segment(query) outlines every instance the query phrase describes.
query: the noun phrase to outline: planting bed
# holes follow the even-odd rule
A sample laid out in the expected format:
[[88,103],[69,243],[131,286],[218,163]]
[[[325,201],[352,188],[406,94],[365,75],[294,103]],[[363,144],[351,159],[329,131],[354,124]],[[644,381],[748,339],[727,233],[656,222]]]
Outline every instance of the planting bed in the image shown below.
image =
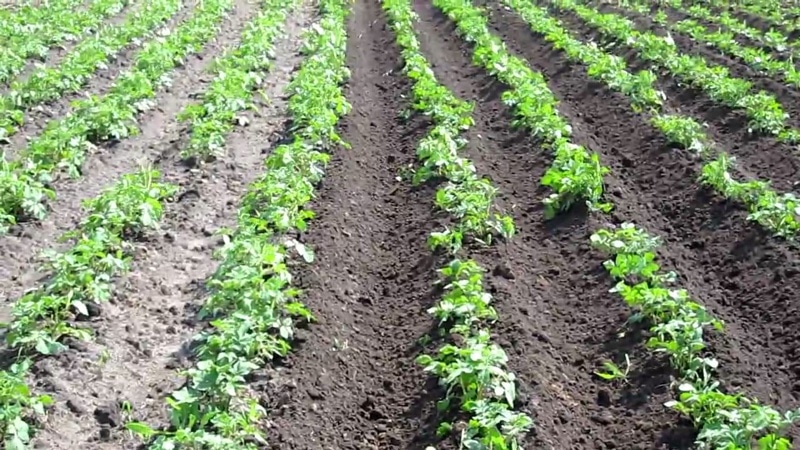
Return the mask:
[[[119,11],[84,4],[86,26],[50,17],[39,3],[0,10],[0,48],[17,60],[0,90],[0,291],[4,341],[0,390],[0,424],[6,449],[430,449],[783,449],[800,440],[798,322],[800,202],[796,197],[799,92],[789,65],[755,66],[746,49],[758,49],[783,62],[794,48],[792,21],[782,22],[785,41],[768,32],[779,17],[757,0],[713,1],[699,9],[679,0],[654,5],[638,0],[612,4],[571,0],[318,0],[121,1]],[[48,73],[36,66],[18,22],[81,30],[66,46],[55,31],[40,38]],[[692,18],[709,31],[730,32],[730,39],[682,33],[679,23]],[[63,84],[60,93],[30,81],[37,73]],[[153,26],[134,29],[133,14]],[[53,12],[75,0],[53,0]],[[769,419],[744,425],[753,413]],[[97,39],[91,52],[80,42]]]

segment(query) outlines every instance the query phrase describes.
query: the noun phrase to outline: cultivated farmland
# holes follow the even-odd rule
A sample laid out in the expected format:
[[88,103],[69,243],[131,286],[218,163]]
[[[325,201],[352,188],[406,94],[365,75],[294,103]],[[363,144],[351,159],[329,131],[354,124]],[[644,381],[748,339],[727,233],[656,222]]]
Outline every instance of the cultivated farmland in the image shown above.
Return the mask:
[[662,1],[498,0],[49,0],[0,4],[0,319],[3,334],[0,373],[0,427],[6,449],[384,450],[645,449],[786,450],[800,440],[800,299],[798,170],[800,166],[800,8],[771,0]]

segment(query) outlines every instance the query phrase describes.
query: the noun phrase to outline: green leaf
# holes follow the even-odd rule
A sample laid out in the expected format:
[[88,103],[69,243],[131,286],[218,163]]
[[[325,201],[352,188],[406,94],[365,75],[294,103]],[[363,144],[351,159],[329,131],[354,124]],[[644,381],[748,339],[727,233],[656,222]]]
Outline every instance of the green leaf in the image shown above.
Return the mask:
[[156,431],[146,424],[139,422],[129,422],[125,424],[125,428],[134,433],[144,438],[145,439],[149,439],[156,434]]
[[40,338],[37,342],[35,347],[36,351],[44,355],[53,355],[57,354],[66,349],[64,345],[57,342],[53,341],[48,338]]

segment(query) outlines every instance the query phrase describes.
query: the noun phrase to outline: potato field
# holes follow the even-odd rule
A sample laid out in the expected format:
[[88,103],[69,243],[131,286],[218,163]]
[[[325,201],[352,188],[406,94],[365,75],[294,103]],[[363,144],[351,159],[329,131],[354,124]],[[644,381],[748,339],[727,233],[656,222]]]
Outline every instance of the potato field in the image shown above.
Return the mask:
[[664,450],[788,450],[800,436],[800,212],[800,6],[775,0],[617,0],[23,0],[0,3],[0,429],[5,450]]

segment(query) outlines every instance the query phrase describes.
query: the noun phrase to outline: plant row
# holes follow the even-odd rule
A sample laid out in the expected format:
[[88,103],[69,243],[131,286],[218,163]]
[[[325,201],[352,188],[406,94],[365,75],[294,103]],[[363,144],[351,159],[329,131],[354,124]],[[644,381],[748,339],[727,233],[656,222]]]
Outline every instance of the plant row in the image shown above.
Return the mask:
[[555,155],[553,163],[541,179],[542,184],[555,191],[543,200],[546,218],[551,218],[583,199],[591,210],[609,211],[612,205],[603,201],[603,177],[609,169],[601,165],[597,154],[571,142],[571,127],[557,112],[558,103],[542,74],[534,71],[521,59],[509,54],[500,38],[490,33],[486,17],[467,0],[434,0],[434,5],[445,13],[456,24],[457,32],[473,45],[473,63],[483,68],[511,89],[503,93],[503,102],[513,108],[516,117],[513,124],[529,130],[533,136],[540,140],[545,148],[551,149]]
[[639,13],[645,16],[653,15],[653,21],[675,32],[680,33],[703,45],[714,47],[723,54],[737,58],[741,60],[752,68],[768,75],[782,77],[786,82],[794,87],[800,87],[800,72],[796,69],[792,60],[774,58],[770,53],[760,48],[743,45],[736,41],[736,34],[732,31],[712,31],[705,25],[693,19],[687,19],[671,22],[666,12],[661,9],[656,10],[654,15],[651,11],[651,4],[637,0],[631,0],[619,3],[622,8]]
[[[212,320],[210,329],[197,337],[195,366],[185,372],[187,383],[167,399],[171,412],[171,431],[161,431],[139,422],[128,423],[127,428],[145,439],[152,439],[150,449],[201,448],[230,450],[263,448],[266,444],[262,431],[266,412],[247,387],[246,378],[275,357],[289,352],[296,320],[312,321],[311,313],[297,298],[300,292],[291,286],[292,278],[287,265],[293,254],[299,254],[307,262],[313,261],[313,252],[285,233],[306,230],[306,223],[314,214],[304,207],[311,200],[316,183],[321,180],[332,149],[344,143],[336,132],[338,120],[351,109],[342,92],[341,86],[350,76],[345,64],[347,2],[340,0],[320,0],[321,20],[306,32],[303,50],[305,59],[287,89],[294,141],[276,147],[265,162],[266,172],[250,186],[242,201],[235,229],[226,232],[226,244],[220,251],[222,262],[207,286],[211,292],[202,309],[201,316]],[[266,9],[285,9],[293,2],[284,0],[266,0]],[[266,14],[276,20],[284,15]]]
[[202,97],[202,103],[190,105],[179,115],[179,119],[190,122],[191,134],[190,143],[182,152],[182,158],[207,161],[224,154],[226,136],[233,128],[235,124],[246,124],[246,118],[238,114],[247,109],[254,109],[253,92],[261,85],[263,75],[271,67],[276,39],[283,34],[283,27],[288,11],[288,1],[279,2],[275,1],[253,21],[249,23],[237,47],[216,60],[212,68],[215,77]]
[[80,7],[84,2],[80,0],[54,0],[44,5],[31,2],[22,2],[16,7],[5,7],[0,10],[0,42],[6,46],[18,45],[40,33],[58,33],[55,27],[48,26],[55,21],[62,21],[66,19],[54,16],[53,12],[62,14],[68,9]]
[[47,6],[37,8],[25,7],[19,12],[20,16],[14,18],[8,22],[0,23],[0,29],[6,37],[0,46],[0,83],[8,82],[25,68],[28,58],[34,57],[44,60],[51,47],[66,40],[74,40],[96,28],[109,17],[120,12],[131,0],[95,0],[87,10],[82,9],[83,0],[56,0],[47,2]]
[[[483,269],[473,260],[463,261],[457,258],[439,271],[444,289],[443,298],[427,311],[439,321],[439,331],[443,336],[453,333],[463,336],[463,342],[442,346],[434,356],[422,354],[416,359],[425,371],[437,376],[447,395],[438,404],[439,412],[446,413],[457,409],[468,416],[467,425],[458,437],[462,448],[503,450],[518,448],[517,437],[529,429],[533,421],[527,415],[513,411],[516,398],[515,375],[506,368],[508,359],[503,349],[493,342],[486,324],[497,319],[496,311],[490,306],[492,298],[482,287]],[[515,230],[512,217],[492,213],[496,189],[487,179],[479,178],[472,162],[458,153],[467,142],[459,135],[471,126],[473,105],[463,101],[438,82],[429,64],[420,51],[420,45],[414,30],[415,14],[409,0],[384,0],[383,5],[405,63],[404,72],[413,82],[410,108],[430,119],[433,126],[416,148],[421,167],[414,173],[413,184],[417,185],[432,178],[444,179],[435,196],[436,205],[453,216],[457,223],[454,229],[430,233],[429,244],[432,250],[444,248],[454,255],[462,248],[464,238],[469,236],[484,244],[491,244],[493,233],[510,240]],[[443,421],[437,430],[440,438],[452,434],[454,424]]]
[[141,8],[129,14],[124,22],[117,26],[104,26],[95,34],[83,40],[54,66],[40,66],[24,80],[12,83],[9,92],[0,97],[0,140],[6,136],[13,134],[24,121],[24,111],[32,106],[57,99],[68,93],[78,92],[98,69],[102,68],[125,47],[146,35],[173,16],[182,6],[182,0],[152,0],[143,4]]
[[657,76],[649,70],[644,70],[634,75],[627,70],[625,61],[620,57],[606,53],[596,45],[583,43],[570,34],[557,19],[550,16],[546,9],[523,0],[504,0],[505,4],[518,13],[534,32],[541,35],[557,49],[563,51],[570,60],[585,65],[589,76],[602,82],[612,89],[621,92],[629,98],[635,111],[646,111],[651,114],[651,123],[672,143],[695,152],[704,160],[700,181],[725,197],[743,203],[750,211],[749,218],[780,237],[792,238],[800,229],[800,202],[793,193],[778,194],[764,181],[740,182],[731,177],[732,161],[726,154],[715,155],[714,145],[706,134],[702,124],[687,116],[663,112],[665,94],[654,87]]
[[460,99],[437,81],[429,64],[420,51],[419,43],[413,28],[414,13],[407,0],[385,0],[384,5],[405,62],[404,72],[413,82],[411,108],[432,120],[433,127],[417,146],[417,155],[422,165],[413,175],[414,186],[435,178],[447,180],[437,188],[435,204],[458,220],[453,229],[433,233],[428,241],[432,249],[444,248],[455,254],[462,247],[465,238],[469,236],[480,242],[491,244],[494,235],[510,239],[515,232],[512,217],[493,212],[496,189],[489,180],[478,176],[472,162],[458,153],[467,142],[459,135],[474,124],[472,117],[473,105]]
[[[653,252],[659,241],[629,224],[625,224],[617,231],[600,230],[592,236],[592,245],[616,256],[604,265],[619,282],[615,291],[620,292],[628,304],[638,310],[633,320],[646,320],[653,324],[651,330],[655,336],[647,342],[650,348],[667,353],[682,377],[679,400],[667,405],[691,417],[701,431],[697,442],[705,448],[749,449],[754,436],[759,438],[760,448],[777,449],[788,442],[776,433],[800,417],[799,413],[791,412],[784,416],[755,402],[737,395],[728,395],[719,391],[719,384],[710,378],[717,361],[704,357],[705,344],[702,339],[702,326],[722,324],[707,317],[704,309],[690,300],[684,290],[669,290],[663,287],[677,277],[673,274],[660,274]],[[506,4],[519,13],[535,32],[541,34],[557,48],[565,52],[571,59],[587,66],[590,75],[629,96],[636,109],[648,108],[653,115],[652,121],[671,139],[680,138],[682,129],[686,130],[684,146],[694,145],[701,154],[707,145],[700,126],[691,119],[659,114],[662,95],[651,86],[655,75],[639,73],[636,77],[625,70],[625,64],[618,58],[604,54],[595,46],[581,43],[570,36],[557,20],[548,16],[546,10],[523,0],[505,0]],[[643,283],[628,285],[624,283],[644,275]],[[766,421],[751,427],[751,422],[764,417]],[[727,407],[721,409],[714,403],[720,400]]]
[[739,0],[733,3],[728,0],[709,0],[709,4],[718,8],[731,9],[734,11],[743,12],[764,20],[772,25],[783,29],[790,33],[800,29],[800,7],[785,3],[779,0]]
[[73,325],[73,319],[89,318],[95,305],[108,300],[112,293],[114,277],[129,270],[133,246],[129,240],[157,227],[163,213],[162,201],[177,192],[174,186],[158,183],[159,173],[150,169],[125,176],[120,182],[83,204],[88,214],[76,229],[63,235],[60,240],[70,242],[71,246],[64,251],[48,250],[43,253],[44,262],[41,271],[50,274],[45,286],[26,294],[12,305],[12,321],[5,326],[6,340],[10,348],[18,352],[17,361],[8,371],[0,371],[0,424],[6,449],[26,449],[31,436],[29,422],[35,414],[43,414],[43,408],[53,400],[46,396],[33,396],[23,380],[32,361],[28,358],[33,354],[52,355],[67,349],[62,342],[64,338],[90,339],[90,331]]
[[800,43],[790,40],[783,32],[771,28],[765,31],[749,26],[746,21],[737,18],[727,11],[713,11],[709,8],[700,4],[684,4],[683,0],[662,0],[665,4],[692,17],[718,26],[722,29],[741,35],[765,47],[773,50],[781,55],[789,55],[795,58],[800,55]]
[[[36,34],[54,32],[54,28],[48,28],[49,22],[56,20],[63,20],[63,18],[53,17],[52,12],[58,12],[63,13],[66,9],[79,7],[83,2],[79,0],[57,0],[49,3],[46,7],[30,3],[21,3],[17,8],[7,7],[0,9],[0,43],[5,51],[10,52],[13,56],[15,48],[24,47],[27,40],[34,39]],[[47,48],[43,51],[46,55]]]
[[659,239],[626,222],[616,229],[602,229],[591,236],[591,245],[611,256],[603,265],[617,282],[611,291],[619,294],[628,305],[636,311],[629,321],[648,324],[651,335],[646,344],[649,349],[666,354],[679,379],[677,387],[677,399],[665,405],[691,418],[699,432],[696,441],[699,448],[737,450],[757,449],[766,450],[791,449],[791,441],[783,436],[787,428],[800,419],[800,409],[783,414],[750,398],[724,390],[714,376],[719,364],[716,359],[708,355],[708,348],[703,332],[709,327],[721,331],[722,323],[710,315],[703,306],[692,300],[685,289],[670,287],[678,278],[674,272],[664,273],[656,261],[655,250],[659,244]]
[[750,131],[773,135],[786,142],[800,142],[800,132],[787,127],[786,122],[788,115],[774,96],[764,91],[752,92],[752,83],[731,76],[727,68],[708,64],[704,58],[683,54],[669,36],[662,37],[648,31],[638,31],[631,20],[612,13],[603,13],[572,0],[549,0],[556,8],[574,13],[589,26],[597,30],[607,38],[627,45],[634,49],[640,58],[670,73],[673,77],[701,90],[714,101],[731,108],[743,110],[748,118]]
[[122,139],[138,132],[136,120],[138,113],[152,107],[158,89],[170,82],[169,75],[187,56],[200,50],[217,32],[217,25],[233,5],[233,0],[206,0],[197,5],[190,18],[167,36],[148,42],[136,56],[131,69],[121,74],[108,93],[100,97],[94,96],[75,102],[73,112],[64,118],[49,123],[45,131],[20,152],[19,160],[12,162],[0,161],[0,232],[21,218],[43,219],[47,212],[45,202],[56,195],[49,185],[57,171],[66,171],[71,177],[78,177],[85,157],[94,147],[94,143],[111,139]]
[[[738,43],[733,32],[713,31],[708,30],[703,24],[691,19],[686,19],[667,26],[673,30],[689,37],[699,43],[716,48],[726,55],[739,58],[752,68],[772,76],[782,77],[788,84],[796,88],[800,86],[800,72],[796,68],[792,60],[782,60],[774,58],[767,52],[759,48],[744,46]],[[662,24],[667,25],[666,20]]]
[[[605,263],[605,267],[619,282],[613,291],[619,292],[629,305],[637,309],[632,321],[647,321],[653,336],[646,345],[654,350],[667,353],[681,377],[679,400],[666,404],[691,417],[700,430],[697,443],[703,448],[749,449],[753,440],[757,438],[761,448],[777,449],[789,442],[778,433],[800,417],[800,411],[788,413],[783,417],[775,411],[738,395],[729,395],[719,391],[719,385],[712,377],[717,361],[706,357],[706,346],[703,340],[703,327],[714,326],[721,329],[721,323],[711,318],[701,306],[691,301],[685,290],[666,288],[678,277],[673,273],[660,273],[653,252],[659,241],[629,224],[625,224],[617,231],[601,230],[593,235],[591,241],[594,246],[611,254],[616,258]],[[586,65],[589,75],[630,96],[634,109],[650,111],[653,123],[672,139],[683,137],[685,147],[691,145],[702,153],[707,144],[699,125],[691,119],[660,114],[663,95],[652,87],[656,76],[648,71],[633,75],[627,72],[621,59],[605,54],[594,45],[586,45],[573,38],[556,19],[549,17],[546,10],[521,0],[505,0],[506,4],[517,11],[529,24],[535,32],[541,34],[557,48],[565,52],[570,59]],[[764,416],[767,420],[752,425]],[[720,408],[719,399],[727,406]]]

